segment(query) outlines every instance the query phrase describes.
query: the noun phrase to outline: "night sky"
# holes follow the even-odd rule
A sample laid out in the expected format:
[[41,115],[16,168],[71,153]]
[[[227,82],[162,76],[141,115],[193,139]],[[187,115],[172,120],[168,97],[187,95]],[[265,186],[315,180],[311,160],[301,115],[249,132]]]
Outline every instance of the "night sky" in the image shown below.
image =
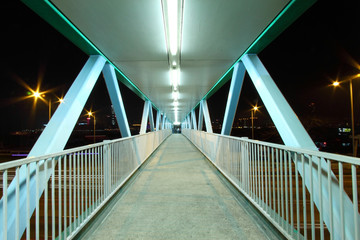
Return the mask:
[[[310,118],[318,118],[321,124],[345,123],[350,121],[350,105],[348,84],[343,84],[341,88],[334,90],[330,85],[336,78],[340,80],[360,73],[360,1],[319,1],[285,31],[270,45],[258,55],[297,115],[304,123]],[[55,99],[64,95],[89,57],[19,1],[13,0],[2,3],[2,19],[2,58],[0,75],[2,86],[0,90],[1,95],[0,106],[1,110],[0,141],[4,139],[9,132],[17,130],[41,128],[48,118],[48,106],[42,102],[38,102],[34,108],[32,99],[18,100],[27,94],[27,89],[20,83],[25,82],[35,90],[38,81],[41,81],[41,89],[54,89],[53,93],[48,93],[45,97]],[[96,110],[99,122],[105,122],[110,113],[110,102],[103,79],[99,79],[91,95],[85,108]],[[237,117],[248,117],[251,106],[257,103],[261,106],[261,101],[254,88],[250,79],[246,76],[239,103]],[[121,90],[130,124],[140,122],[143,104],[141,100],[121,84]],[[222,119],[229,86],[229,82],[208,101],[210,112],[212,119]],[[355,123],[360,121],[360,79],[354,81]],[[266,109],[262,108],[259,114],[264,120],[268,120]]]

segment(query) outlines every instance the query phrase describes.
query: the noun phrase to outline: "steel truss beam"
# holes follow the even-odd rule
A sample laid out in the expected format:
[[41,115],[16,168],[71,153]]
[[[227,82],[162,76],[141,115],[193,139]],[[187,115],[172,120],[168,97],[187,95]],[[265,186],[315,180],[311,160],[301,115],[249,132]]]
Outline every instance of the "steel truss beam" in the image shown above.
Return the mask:
[[144,106],[143,110],[142,119],[141,123],[140,134],[145,134],[146,132],[148,120],[150,121],[150,127],[151,131],[154,131],[154,124],[152,108],[151,102],[147,100],[147,101],[144,102]]
[[[29,153],[29,157],[49,154],[62,151],[68,140],[90,94],[102,70],[106,60],[101,56],[90,56],[88,60],[77,77],[65,96],[64,101],[57,109],[44,130]],[[8,239],[13,239],[20,238],[26,227],[27,212],[26,175],[27,170],[25,165],[19,169],[19,218],[19,232],[20,236],[15,236],[16,204],[16,185],[15,180],[11,182],[8,188],[8,209],[12,209],[8,213],[7,226],[8,224]],[[36,206],[36,200],[40,198],[46,186],[51,173],[51,169],[47,170],[47,177],[45,174],[43,163],[40,163],[39,172],[39,179],[41,179],[38,191],[39,195],[33,194],[31,195],[29,210],[31,216]],[[30,192],[36,193],[36,180],[34,176],[36,169],[35,164],[30,164]],[[0,204],[0,215],[3,216],[3,204],[1,199]],[[0,228],[0,234],[2,237],[2,228]],[[3,225],[1,217],[0,225]]]
[[[289,146],[302,148],[306,149],[317,150],[316,146],[278,88],[268,72],[260,60],[257,55],[245,55],[242,60],[257,90],[285,145]],[[334,225],[334,239],[342,239],[342,234],[339,227],[335,227],[341,225],[341,208],[344,209],[345,232],[344,234],[346,239],[354,239],[355,228],[359,229],[360,226],[355,226],[353,221],[354,217],[353,206],[350,198],[346,195],[342,201],[339,200],[340,192],[339,183],[333,173],[332,177],[331,186],[332,191],[330,196],[328,189],[327,168],[326,170],[327,163],[325,159],[312,158],[312,164],[310,164],[308,158],[305,162],[305,172],[312,172],[312,183],[307,176],[304,180],[307,188],[310,189],[313,187],[313,198],[315,203],[318,208],[320,207],[320,199],[319,194],[321,191],[323,195],[322,199],[323,209],[330,209],[329,203],[332,202],[333,216],[331,220],[329,211],[324,211],[324,220],[327,226]],[[321,160],[321,166],[324,170],[320,178],[318,176],[318,167]],[[299,173],[303,176],[304,170],[299,158]],[[319,181],[321,181],[321,188],[319,188]],[[358,220],[360,217],[358,213]]]
[[205,121],[206,131],[210,133],[213,133],[210,117],[208,108],[207,101],[206,100],[202,100],[200,103],[199,116],[199,128],[200,132],[202,129],[203,119],[203,117]]
[[196,118],[195,111],[194,108],[191,112],[191,120],[192,126],[190,127],[196,130],[197,130],[197,123]]
[[241,90],[243,83],[246,70],[245,69],[244,65],[240,62],[239,62],[235,64],[234,68],[230,87],[228,97],[225,113],[221,132],[222,135],[230,135],[238,103]]
[[109,94],[115,113],[117,121],[121,134],[122,137],[130,137],[131,135],[127,118],[123,102],[115,72],[114,68],[111,64],[107,63],[104,67],[103,69],[103,73],[105,81]]

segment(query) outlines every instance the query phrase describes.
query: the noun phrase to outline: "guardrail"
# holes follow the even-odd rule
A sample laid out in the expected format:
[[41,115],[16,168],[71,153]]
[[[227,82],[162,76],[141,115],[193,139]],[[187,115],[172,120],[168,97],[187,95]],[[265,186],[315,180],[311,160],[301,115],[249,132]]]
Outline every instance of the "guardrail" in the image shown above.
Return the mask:
[[[0,239],[18,239],[22,238],[31,239],[72,239],[106,203],[126,181],[167,137],[171,134],[171,130],[163,130],[126,138],[118,139],[67,150],[54,154],[32,158],[27,158],[0,164],[0,196],[2,196],[0,203]],[[8,209],[7,201],[8,197],[8,186],[11,181],[16,181],[16,189],[15,193],[16,201],[15,209]],[[20,184],[26,184],[26,217],[20,217],[20,195],[19,188]],[[26,169],[26,183],[19,182],[19,170],[24,165]],[[9,213],[15,211],[15,226],[8,226]],[[30,212],[30,201],[36,199],[35,213]],[[36,184],[36,193],[30,192],[30,184]],[[26,224],[26,229],[23,234],[20,229],[21,224]],[[46,184],[43,194],[39,189],[42,184]],[[32,177],[29,173],[32,168],[37,169]],[[31,195],[40,196],[31,198]]]
[[[359,198],[357,169],[360,164],[360,159],[346,156],[308,150],[241,138],[226,136],[187,129],[182,129],[182,133],[215,165],[240,192],[244,194],[255,207],[281,232],[290,239],[359,239]],[[349,200],[350,206],[346,204],[345,200]],[[335,208],[339,208],[338,212]]]

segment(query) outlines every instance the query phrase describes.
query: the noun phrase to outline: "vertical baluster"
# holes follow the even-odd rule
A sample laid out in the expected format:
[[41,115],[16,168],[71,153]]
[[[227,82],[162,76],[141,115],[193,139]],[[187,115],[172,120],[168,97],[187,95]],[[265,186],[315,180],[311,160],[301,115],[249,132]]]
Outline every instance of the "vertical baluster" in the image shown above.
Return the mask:
[[263,149],[261,145],[259,146],[260,148],[260,169],[261,185],[261,192],[262,202],[262,206],[263,210],[265,208],[264,206],[265,202],[264,187],[264,175],[263,160],[264,162],[263,155]]
[[51,158],[52,173],[51,176],[52,181],[51,182],[51,195],[52,217],[52,239],[55,239],[55,205],[55,159],[53,158]]
[[15,180],[16,178],[16,191],[15,189],[16,197],[16,214],[15,231],[15,239],[19,239],[20,238],[19,233],[19,225],[20,219],[19,210],[19,197],[20,199],[19,192],[19,183],[20,185],[19,178],[19,167],[16,167]]
[[62,176],[61,172],[62,164],[62,157],[59,157],[58,160],[58,229],[59,233],[58,238],[61,239],[62,233],[62,184],[61,180]]
[[[327,168],[328,184],[328,188],[329,196],[332,196],[332,182],[331,177],[332,179],[331,162],[329,158],[327,161]],[[330,217],[330,226],[328,226],[329,228],[330,236],[333,240],[334,237],[333,230],[333,214],[332,201],[332,197],[329,197],[329,209],[328,209]]]
[[6,240],[7,240],[7,204],[8,196],[7,192],[8,184],[8,171],[6,168],[3,173],[3,209],[3,239]]
[[91,176],[91,208],[93,212],[94,210],[94,204],[95,206],[94,196],[95,174],[94,163],[95,153],[96,155],[95,151],[96,147],[95,147],[91,149],[92,153],[91,158],[91,172],[90,170]]
[[265,146],[263,147],[264,155],[264,159],[263,157],[264,164],[265,186],[265,211],[268,212],[269,201],[268,196],[268,184],[267,179],[268,181],[267,165],[268,161],[266,153],[267,147]]
[[[357,226],[358,226],[358,199],[357,184],[357,180],[356,165],[352,164],[351,166],[352,172],[352,183],[353,199],[353,203],[354,221],[354,226]],[[355,231],[354,233],[355,239],[359,239],[359,229],[356,227],[355,227]]]
[[[293,190],[292,173],[292,164],[291,157],[291,153],[289,150],[288,155],[289,173],[289,180],[290,198],[290,223],[292,228],[295,228],[294,224],[294,220],[293,203]],[[291,236],[293,235],[293,231],[291,231]]]
[[[45,184],[44,195],[44,235],[45,233],[44,238],[46,240],[48,239],[48,182],[47,180]],[[43,165],[44,163],[44,174],[46,179],[48,179],[48,159],[45,159]]]
[[64,224],[64,239],[68,238],[67,237],[67,155],[65,155],[64,158],[64,172],[63,176],[64,182],[63,180],[64,190],[64,200],[63,198],[64,204],[64,210],[63,208],[64,216],[63,222]]
[[88,148],[85,152],[84,158],[85,158],[84,164],[85,170],[85,201],[84,218],[85,220],[88,216],[88,166],[87,168],[88,164],[89,155],[89,151]]
[[[274,148],[272,148],[271,151],[272,167],[272,183],[273,199],[273,206],[274,214],[276,214],[276,200],[275,183],[275,155]],[[276,215],[274,215],[274,219],[276,219]]]
[[69,183],[69,228],[68,226],[69,230],[68,232],[70,236],[72,232],[73,218],[73,214],[72,209],[73,207],[71,203],[73,199],[73,193],[72,195],[73,190],[72,183],[72,164],[73,159],[72,156],[73,156],[70,152],[69,157],[69,177],[68,175]]
[[270,147],[267,147],[267,156],[268,178],[268,197],[269,201],[268,206],[268,213],[271,208],[272,204],[271,187],[271,174],[272,174],[270,166],[270,161],[271,163],[270,158],[271,158],[270,155]]
[[340,189],[340,193],[339,197],[340,201],[340,213],[341,235],[342,239],[345,239],[345,229],[344,212],[343,198],[344,192],[344,187],[343,170],[343,166],[342,162],[339,162],[339,173]]
[[85,200],[84,187],[85,183],[84,185],[85,178],[84,180],[84,155],[85,153],[82,149],[81,154],[81,186],[81,205],[80,203],[81,211],[78,213],[81,215],[81,219],[79,225],[83,225],[82,224],[84,220],[84,209],[85,205],[84,200]]
[[98,202],[99,198],[98,191],[99,186],[98,183],[99,179],[97,178],[99,177],[98,172],[99,171],[98,168],[99,149],[101,147],[98,147],[100,146],[96,147],[95,165],[95,171],[94,169],[95,173],[95,199],[96,203],[95,207],[97,207],[99,200]]
[[[36,192],[35,196],[36,206],[36,240],[39,240],[40,236],[39,237],[40,230],[39,232],[40,226],[40,211],[39,198],[40,194],[39,187],[40,183],[39,174],[39,164],[40,163],[36,162],[36,168],[35,172],[36,172],[35,176],[36,182],[36,188],[35,192]],[[29,220],[30,222],[30,219]]]
[[76,198],[77,200],[77,191],[78,187],[77,178],[78,165],[77,158],[78,160],[77,154],[75,151],[72,155],[73,165],[73,217],[73,226],[72,230],[76,231],[75,230],[77,225],[77,218],[78,214],[77,203]]
[[[279,189],[281,196],[281,201],[280,199],[281,205],[281,217],[285,220],[285,216],[284,201],[284,182],[283,165],[283,158],[284,152],[281,148],[279,151],[280,160],[279,158],[280,164],[280,189]],[[282,221],[281,224],[284,229],[284,223],[285,221]]]
[[284,220],[286,217],[286,222],[285,228],[288,233],[289,231],[288,226],[290,225],[286,224],[289,223],[289,216],[288,209],[289,211],[288,202],[288,184],[287,163],[288,165],[287,151],[284,151],[284,164],[285,182],[285,187],[284,185],[285,193],[285,211]]
[[298,160],[297,158],[298,154],[296,153],[294,153],[295,172],[295,176],[296,194],[296,206],[297,224],[297,239],[299,240],[301,235],[300,232],[300,210],[299,201],[300,203],[299,194],[299,182],[298,165]]
[[305,181],[307,174],[306,175],[305,164],[305,158],[303,154],[301,154],[302,167],[303,171],[302,185],[303,197],[303,213],[304,231],[304,238],[307,239],[307,223],[306,206],[306,190]]
[[77,155],[77,223],[76,225],[77,227],[80,226],[81,220],[81,213],[82,215],[81,208],[81,188],[81,173],[80,175],[81,167],[81,157],[82,151],[76,153]]
[[278,205],[277,207],[278,219],[278,223],[280,223],[281,212],[280,203],[281,205],[280,192],[280,171],[279,154],[279,149],[276,149],[276,161],[277,177],[277,201]]
[[318,191],[319,197],[319,213],[320,231],[320,239],[323,240],[324,238],[324,234],[323,217],[323,206],[322,193],[321,188],[322,190],[322,176],[321,172],[322,170],[321,163],[321,159],[318,159],[318,189],[321,191]]
[[315,240],[315,227],[314,210],[314,200],[313,193],[314,195],[313,188],[313,171],[312,173],[313,165],[312,156],[310,156],[308,157],[309,161],[309,165],[310,173],[309,171],[310,187],[310,205],[311,223],[311,229],[312,239]]
[[27,218],[26,223],[27,221],[26,234],[26,239],[29,240],[30,238],[30,221],[31,217],[30,210],[30,164],[26,164],[26,212]]

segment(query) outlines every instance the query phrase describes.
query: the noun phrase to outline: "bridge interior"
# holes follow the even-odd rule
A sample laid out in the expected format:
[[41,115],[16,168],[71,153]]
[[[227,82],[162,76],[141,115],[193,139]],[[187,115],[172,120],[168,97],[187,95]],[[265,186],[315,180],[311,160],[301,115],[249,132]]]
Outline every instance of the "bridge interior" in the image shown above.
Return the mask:
[[105,236],[109,239],[279,239],[284,238],[223,176],[195,146],[184,136],[180,134],[173,134],[168,137],[151,156],[144,165],[116,196],[113,204],[97,219],[82,234],[82,239],[99,239]]
[[[319,152],[314,143],[257,55],[266,46],[313,4],[315,0],[223,1],[212,0],[204,1],[165,0],[159,1],[120,1],[22,0],[31,8],[90,56],[30,152],[28,158],[1,164],[0,239],[40,238],[49,239],[75,238],[82,232],[87,240],[110,236],[114,239],[122,238],[179,239],[276,239],[280,238],[315,239],[359,239],[360,219],[358,211],[358,159]],[[91,92],[102,72],[122,139],[110,140],[73,149],[63,150]],[[279,145],[242,138],[229,137],[246,71],[249,75],[285,145]],[[131,136],[118,81],[122,82],[145,101],[139,135]],[[207,99],[230,79],[231,83],[220,134],[213,134]],[[173,126],[182,128],[184,136],[170,133]],[[351,190],[344,191],[344,183],[351,182]],[[102,220],[93,220],[96,215],[106,215]],[[153,107],[158,113],[153,117]],[[344,169],[350,174],[344,177]]]

